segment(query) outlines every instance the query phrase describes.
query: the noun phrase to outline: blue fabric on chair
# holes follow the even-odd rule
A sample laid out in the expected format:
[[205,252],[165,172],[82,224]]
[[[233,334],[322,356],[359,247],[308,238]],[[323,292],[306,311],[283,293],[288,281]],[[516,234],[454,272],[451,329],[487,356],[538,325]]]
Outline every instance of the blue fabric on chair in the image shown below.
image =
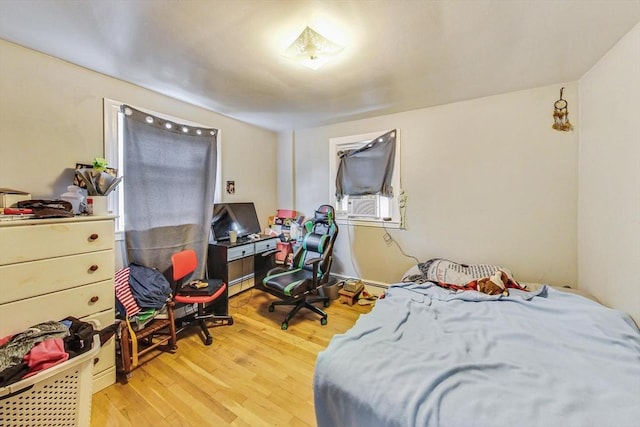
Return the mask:
[[132,263],[129,266],[129,283],[133,295],[139,307],[144,308],[148,308],[159,309],[163,308],[166,303],[167,299],[171,294],[171,288],[167,279],[163,276],[161,272],[156,269]]

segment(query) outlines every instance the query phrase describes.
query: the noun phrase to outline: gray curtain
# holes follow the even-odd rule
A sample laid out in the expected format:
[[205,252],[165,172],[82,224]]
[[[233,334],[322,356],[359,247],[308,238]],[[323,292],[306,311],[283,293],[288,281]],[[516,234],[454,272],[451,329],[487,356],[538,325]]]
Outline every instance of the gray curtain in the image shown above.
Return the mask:
[[396,131],[394,130],[374,139],[369,143],[359,149],[339,151],[340,161],[336,178],[336,199],[341,201],[344,195],[380,195],[388,197],[394,196],[391,184],[395,157],[396,137]]
[[157,269],[166,274],[170,271],[172,254],[185,249],[194,249],[198,255],[199,265],[194,276],[205,277],[206,255],[213,208],[217,158],[217,130],[189,126],[167,121],[123,105],[124,121],[124,188],[125,237],[128,261]]

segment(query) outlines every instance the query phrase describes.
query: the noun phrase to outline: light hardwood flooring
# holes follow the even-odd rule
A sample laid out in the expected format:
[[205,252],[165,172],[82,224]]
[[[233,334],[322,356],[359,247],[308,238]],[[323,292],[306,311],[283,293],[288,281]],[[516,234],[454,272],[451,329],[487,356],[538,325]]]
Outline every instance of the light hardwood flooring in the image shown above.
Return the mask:
[[369,312],[372,306],[349,306],[336,300],[327,308],[328,324],[321,327],[318,315],[303,309],[291,320],[288,331],[280,328],[281,321],[290,308],[284,306],[276,307],[273,313],[268,312],[268,305],[275,297],[257,290],[249,290],[230,298],[229,311],[234,319],[234,325],[211,328],[214,339],[212,346],[205,346],[197,333],[197,326],[178,336],[178,350],[173,354],[164,352],[138,367],[126,384],[120,382],[94,394],[92,402],[92,427],[113,426],[121,427],[168,426],[316,426],[313,404],[313,373],[317,354],[325,349],[333,335],[347,331],[361,314]]

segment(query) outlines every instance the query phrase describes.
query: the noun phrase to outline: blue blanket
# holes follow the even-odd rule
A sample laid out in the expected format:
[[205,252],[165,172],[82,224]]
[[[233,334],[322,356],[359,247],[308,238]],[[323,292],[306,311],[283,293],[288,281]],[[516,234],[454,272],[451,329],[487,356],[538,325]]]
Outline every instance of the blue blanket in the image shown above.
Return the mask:
[[410,283],[392,286],[369,314],[363,315],[347,333],[335,336],[326,350],[319,354],[314,375],[314,399],[318,426],[393,426],[572,427],[605,426],[628,427],[640,425],[640,332],[629,316],[577,295],[562,292],[546,286],[536,292],[510,291],[510,296],[491,296],[472,291],[454,293],[429,283],[419,284]]

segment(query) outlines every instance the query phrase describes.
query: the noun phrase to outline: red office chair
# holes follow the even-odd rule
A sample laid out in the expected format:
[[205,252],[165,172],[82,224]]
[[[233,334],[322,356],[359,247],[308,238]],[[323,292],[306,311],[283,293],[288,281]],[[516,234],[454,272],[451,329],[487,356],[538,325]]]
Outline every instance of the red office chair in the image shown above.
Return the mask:
[[[211,345],[212,339],[205,320],[222,321],[229,325],[233,325],[233,320],[231,316],[225,315],[217,315],[207,312],[206,307],[218,299],[227,295],[227,285],[218,279],[199,280],[207,284],[207,286],[202,288],[195,288],[190,286],[191,273],[193,273],[198,265],[197,256],[194,250],[190,249],[173,254],[171,258],[172,262],[174,285],[174,302],[184,304],[197,304],[197,313],[188,317],[190,320],[187,326],[198,323],[204,335],[204,341],[205,345]],[[186,328],[186,326],[178,331],[180,332]]]

